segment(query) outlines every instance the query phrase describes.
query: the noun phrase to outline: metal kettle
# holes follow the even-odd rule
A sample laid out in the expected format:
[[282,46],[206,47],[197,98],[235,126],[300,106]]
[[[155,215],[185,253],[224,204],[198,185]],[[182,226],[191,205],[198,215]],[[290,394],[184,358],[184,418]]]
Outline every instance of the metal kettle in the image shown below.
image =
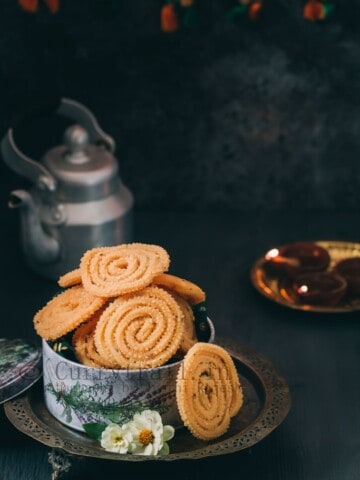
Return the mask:
[[1,143],[1,148],[4,161],[14,171],[32,181],[33,185],[30,190],[16,190],[10,193],[9,208],[19,208],[21,220],[21,241],[27,263],[36,272],[48,278],[56,280],[61,275],[78,267],[81,257],[85,251],[94,247],[115,245],[132,241],[132,219],[133,195],[119,178],[117,161],[113,154],[115,147],[115,141],[100,128],[95,117],[85,106],[74,100],[62,98],[55,113],[71,118],[77,123],[66,130],[64,144],[51,149],[45,154],[40,162],[33,160],[22,153],[15,143],[12,127],[8,130]]

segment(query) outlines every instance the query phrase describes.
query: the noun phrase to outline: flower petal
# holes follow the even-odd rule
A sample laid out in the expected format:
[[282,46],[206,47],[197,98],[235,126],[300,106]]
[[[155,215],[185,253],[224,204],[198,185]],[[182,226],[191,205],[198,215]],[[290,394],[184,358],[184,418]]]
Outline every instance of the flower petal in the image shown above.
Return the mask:
[[166,442],[170,440],[174,437],[175,431],[175,429],[170,425],[165,425],[163,428],[163,441]]
[[116,424],[109,424],[102,433],[100,442],[102,447],[107,451],[118,453],[127,453],[129,448],[129,443],[132,439],[132,435],[129,430]]

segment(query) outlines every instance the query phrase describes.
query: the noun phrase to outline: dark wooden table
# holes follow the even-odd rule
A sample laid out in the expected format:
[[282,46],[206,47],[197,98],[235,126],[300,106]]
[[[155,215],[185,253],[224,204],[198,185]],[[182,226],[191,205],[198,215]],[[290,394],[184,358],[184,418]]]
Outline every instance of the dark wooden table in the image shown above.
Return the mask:
[[[270,247],[296,240],[337,240],[360,241],[360,213],[259,213],[253,214],[231,213],[221,214],[137,213],[135,217],[135,241],[162,244],[172,256],[171,272],[193,280],[207,291],[209,314],[216,326],[217,334],[249,345],[270,359],[287,381],[292,392],[292,408],[287,418],[274,432],[250,449],[234,454],[194,461],[125,463],[91,459],[77,459],[63,479],[137,478],[179,479],[202,478],[230,478],[234,477],[267,480],[358,480],[360,476],[360,313],[320,314],[291,310],[263,298],[252,286],[249,279],[249,271],[254,261]],[[3,211],[2,216],[7,228],[2,230],[1,336],[9,338],[20,337],[36,338],[32,326],[32,317],[57,289],[56,284],[38,277],[26,268],[14,234],[17,224],[17,214]],[[49,480],[51,471],[47,458],[49,449],[17,431],[0,411],[0,480]]]

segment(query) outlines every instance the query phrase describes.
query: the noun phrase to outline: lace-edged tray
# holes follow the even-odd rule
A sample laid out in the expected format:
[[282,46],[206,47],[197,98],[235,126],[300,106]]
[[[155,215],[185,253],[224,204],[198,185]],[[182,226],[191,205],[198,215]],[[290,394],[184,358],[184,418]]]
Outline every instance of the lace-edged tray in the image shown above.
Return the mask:
[[291,400],[289,389],[286,382],[266,358],[247,346],[238,344],[230,340],[217,338],[216,342],[228,350],[234,360],[244,391],[244,404],[237,415],[232,420],[228,432],[221,437],[210,442],[204,442],[193,437],[186,428],[179,429],[169,444],[170,448],[170,454],[163,457],[153,457],[115,454],[105,451],[98,443],[87,436],[65,426],[52,417],[44,404],[42,386],[39,382],[27,392],[21,396],[4,404],[6,416],[17,429],[36,440],[46,445],[73,455],[85,456],[105,459],[127,461],[141,461],[146,460],[167,461],[185,459],[195,459],[232,453],[245,449],[259,442],[274,430],[285,418],[290,408]]

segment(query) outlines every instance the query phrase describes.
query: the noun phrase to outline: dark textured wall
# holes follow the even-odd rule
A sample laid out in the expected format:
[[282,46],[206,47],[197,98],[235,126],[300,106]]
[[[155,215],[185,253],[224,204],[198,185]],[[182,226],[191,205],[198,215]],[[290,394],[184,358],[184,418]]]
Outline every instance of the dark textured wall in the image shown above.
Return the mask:
[[[62,0],[60,12],[53,16],[44,8],[36,15],[26,14],[17,7],[16,0],[1,0],[0,31],[0,126],[2,135],[19,111],[55,92],[79,100],[93,110],[102,125],[118,142],[117,154],[123,180],[134,191],[138,209],[310,209],[357,209],[360,204],[360,1],[337,2],[335,13],[327,22],[316,24],[304,21],[301,0],[264,0],[264,12],[257,24],[244,19],[234,24],[227,22],[224,16],[226,2],[221,0],[199,0],[199,23],[197,29],[165,34],[159,30],[160,0]],[[60,128],[50,131],[51,121],[45,126],[34,122],[18,132],[17,141],[27,153],[38,156],[50,146],[61,141]],[[18,186],[20,180],[1,164],[1,176],[5,180],[0,199],[5,199],[9,189]]]

